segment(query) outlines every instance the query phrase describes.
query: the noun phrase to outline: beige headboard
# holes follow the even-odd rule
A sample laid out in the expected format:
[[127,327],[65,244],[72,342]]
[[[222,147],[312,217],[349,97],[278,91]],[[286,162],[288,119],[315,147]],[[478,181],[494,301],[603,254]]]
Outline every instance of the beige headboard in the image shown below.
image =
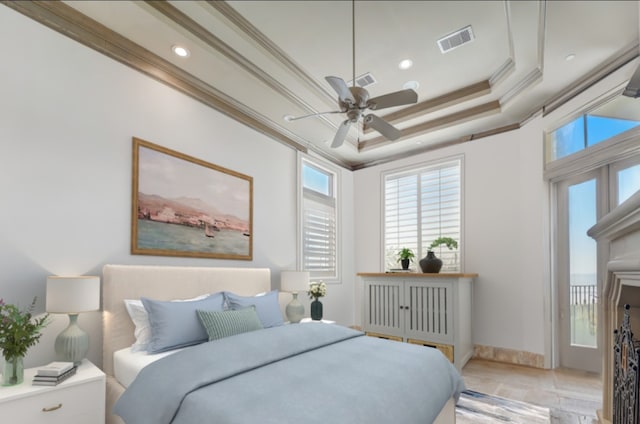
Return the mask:
[[123,299],[138,299],[143,296],[159,300],[168,300],[194,297],[201,294],[227,290],[243,296],[254,295],[271,289],[270,269],[254,268],[177,267],[169,266],[105,265],[103,269],[103,369],[108,376],[113,375],[113,352],[131,345],[134,341],[134,326],[126,311]]

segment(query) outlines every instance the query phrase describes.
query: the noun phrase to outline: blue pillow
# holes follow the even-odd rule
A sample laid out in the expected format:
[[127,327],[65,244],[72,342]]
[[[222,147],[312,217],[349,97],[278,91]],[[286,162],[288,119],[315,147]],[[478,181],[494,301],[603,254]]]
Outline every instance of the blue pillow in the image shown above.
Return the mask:
[[197,315],[197,310],[220,311],[224,310],[224,297],[222,293],[215,293],[202,300],[181,302],[159,301],[141,297],[142,302],[148,314],[151,331],[151,338],[148,345],[148,353],[156,353],[209,341],[208,336]]
[[261,295],[245,297],[246,296],[240,296],[230,292],[224,292],[229,307],[234,310],[255,306],[257,314],[264,328],[279,326],[284,325],[284,322],[280,308],[278,298],[278,291],[274,290]]

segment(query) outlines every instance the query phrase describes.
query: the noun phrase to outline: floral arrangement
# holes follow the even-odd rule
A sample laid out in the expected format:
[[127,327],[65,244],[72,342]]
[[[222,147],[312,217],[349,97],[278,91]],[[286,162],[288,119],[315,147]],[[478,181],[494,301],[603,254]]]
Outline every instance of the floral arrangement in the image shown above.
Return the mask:
[[320,281],[321,282],[314,282],[310,283],[310,287],[308,291],[308,296],[309,294],[310,299],[316,299],[320,297],[324,297],[326,294],[326,285],[324,282]]
[[22,311],[15,305],[5,303],[3,299],[0,299],[0,349],[5,359],[11,359],[25,356],[29,348],[37,343],[41,336],[41,331],[48,323],[49,314],[32,320],[32,313],[35,307],[37,297],[35,297],[29,307]]

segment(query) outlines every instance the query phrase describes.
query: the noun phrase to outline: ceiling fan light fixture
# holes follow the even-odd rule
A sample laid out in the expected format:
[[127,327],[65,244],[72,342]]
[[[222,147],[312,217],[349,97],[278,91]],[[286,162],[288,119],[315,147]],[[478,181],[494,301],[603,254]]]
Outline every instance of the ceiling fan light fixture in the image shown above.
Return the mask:
[[413,61],[410,59],[403,59],[398,65],[399,69],[404,70],[410,69],[413,65]]
[[403,89],[411,89],[415,91],[416,90],[419,88],[419,82],[418,82],[414,80],[410,81],[407,81],[407,82],[403,84]]
[[180,57],[185,58],[190,56],[190,51],[184,47],[179,45],[174,45],[170,48],[173,52],[173,53]]

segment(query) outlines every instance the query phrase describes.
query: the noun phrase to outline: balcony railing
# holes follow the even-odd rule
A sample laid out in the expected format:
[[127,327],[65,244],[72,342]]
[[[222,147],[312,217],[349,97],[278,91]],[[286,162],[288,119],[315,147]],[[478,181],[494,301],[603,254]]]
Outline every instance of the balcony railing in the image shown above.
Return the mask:
[[596,347],[597,309],[597,285],[570,285],[570,292],[571,330],[571,343],[575,345],[591,346]]

